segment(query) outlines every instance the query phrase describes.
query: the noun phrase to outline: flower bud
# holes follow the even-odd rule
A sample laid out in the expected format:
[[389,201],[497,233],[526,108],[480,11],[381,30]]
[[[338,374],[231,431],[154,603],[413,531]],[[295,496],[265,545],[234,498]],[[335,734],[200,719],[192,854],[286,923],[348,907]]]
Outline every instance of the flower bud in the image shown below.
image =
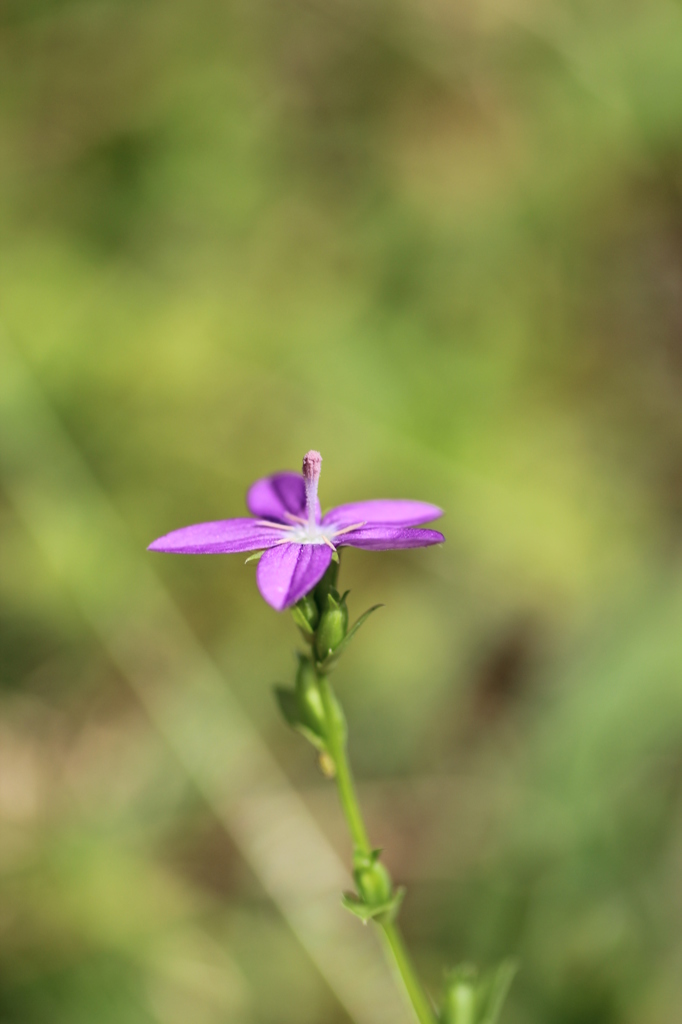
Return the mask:
[[472,964],[461,964],[448,974],[439,1024],[497,1024],[512,981],[517,969],[516,963],[509,959],[499,964],[497,968],[480,974]]
[[367,905],[377,907],[385,905],[390,901],[393,890],[392,882],[389,872],[379,860],[381,850],[375,850],[369,855],[360,855],[355,858],[354,876],[359,894]]
[[479,1001],[477,972],[472,966],[463,965],[449,976],[441,1016],[441,1024],[478,1024],[479,1019],[478,1008]]
[[325,737],[326,723],[324,709],[314,666],[309,658],[299,655],[299,666],[296,678],[295,690],[301,722],[317,735],[321,737]]
[[326,606],[321,616],[317,629],[315,641],[315,649],[318,659],[321,661],[328,657],[341,643],[345,638],[348,625],[348,611],[345,601],[345,594],[342,599],[336,591],[330,591],[326,598]]

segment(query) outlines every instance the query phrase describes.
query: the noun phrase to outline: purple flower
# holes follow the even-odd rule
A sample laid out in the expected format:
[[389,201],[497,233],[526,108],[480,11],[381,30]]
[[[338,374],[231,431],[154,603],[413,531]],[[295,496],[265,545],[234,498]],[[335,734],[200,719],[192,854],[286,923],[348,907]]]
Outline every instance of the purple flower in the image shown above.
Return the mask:
[[281,472],[255,482],[247,492],[247,507],[255,518],[239,518],[203,523],[176,530],[154,541],[148,550],[184,554],[220,554],[264,550],[257,568],[257,583],[263,598],[277,610],[290,607],[313,588],[323,576],[337,547],[348,546],[370,550],[384,550],[421,547],[444,542],[443,534],[434,530],[413,528],[442,516],[442,510],[435,505],[413,500],[376,499],[337,506],[322,516],[317,494],[322,458],[317,451],[309,451],[303,461],[303,473]]

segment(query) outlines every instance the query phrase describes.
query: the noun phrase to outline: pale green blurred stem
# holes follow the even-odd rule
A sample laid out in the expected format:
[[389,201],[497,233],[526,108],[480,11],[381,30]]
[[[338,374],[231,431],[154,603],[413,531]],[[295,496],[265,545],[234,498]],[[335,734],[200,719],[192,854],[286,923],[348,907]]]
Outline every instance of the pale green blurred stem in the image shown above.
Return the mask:
[[[335,765],[337,786],[341,804],[355,848],[358,852],[369,855],[372,849],[360,808],[346,749],[346,741],[343,728],[335,708],[335,698],[327,676],[319,676],[319,684],[328,728],[327,739],[330,754]],[[385,948],[404,986],[420,1024],[437,1024],[436,1017],[428,998],[416,974],[408,954],[400,931],[395,922],[376,920],[377,925],[382,933]]]
[[405,945],[401,932],[395,922],[379,923],[379,928],[383,934],[385,947],[389,952],[393,960],[398,973],[401,978],[420,1024],[436,1024],[436,1017],[429,1000],[416,974]]

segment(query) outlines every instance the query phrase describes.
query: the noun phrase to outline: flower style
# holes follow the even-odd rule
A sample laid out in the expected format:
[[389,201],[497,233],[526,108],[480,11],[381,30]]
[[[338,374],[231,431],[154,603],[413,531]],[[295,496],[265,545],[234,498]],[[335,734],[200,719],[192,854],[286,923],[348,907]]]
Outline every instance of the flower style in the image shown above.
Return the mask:
[[238,518],[197,524],[173,531],[150,544],[148,550],[184,554],[215,554],[263,551],[257,570],[257,584],[264,599],[278,611],[289,607],[314,588],[326,571],[337,548],[341,546],[351,546],[368,550],[384,550],[422,547],[444,542],[444,536],[436,530],[414,528],[440,517],[443,513],[437,506],[416,500],[376,499],[337,506],[322,516],[317,494],[322,458],[318,452],[310,450],[303,459],[303,473],[281,472],[255,482],[248,491],[246,503],[254,518]]

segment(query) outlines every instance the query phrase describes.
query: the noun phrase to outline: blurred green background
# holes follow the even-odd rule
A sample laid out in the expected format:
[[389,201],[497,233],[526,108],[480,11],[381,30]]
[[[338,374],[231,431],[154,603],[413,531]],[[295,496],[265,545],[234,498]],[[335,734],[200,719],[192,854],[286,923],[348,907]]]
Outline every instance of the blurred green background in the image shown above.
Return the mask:
[[[355,615],[379,600],[387,604],[358,637],[335,677],[351,723],[351,749],[374,841],[408,894],[401,920],[421,973],[436,994],[445,968],[466,957],[486,965],[513,953],[523,965],[503,1019],[510,1024],[669,1024],[682,1018],[682,5],[676,0],[395,0],[4,0],[0,5],[0,837],[0,1023],[12,1024],[350,1024],[357,1016],[319,966],[289,918],[286,881],[270,883],[231,803],[220,819],[220,786],[248,802],[254,782],[229,768],[237,733],[265,741],[329,846],[348,862],[348,845],[333,794],[304,742],[278,721],[270,684],[290,679],[297,633],[289,617],[266,607],[242,558],[175,558],[144,553],[152,538],[188,523],[243,514],[243,495],[253,478],[298,465],[309,447],[323,452],[322,505],[376,496],[421,498],[444,506],[445,547],[386,555],[347,551],[342,571]],[[233,735],[223,734],[201,689],[183,685],[186,652],[219,666]],[[167,656],[176,669],[174,714],[167,713]],[[182,617],[155,618],[170,593]],[[316,900],[341,915],[335,890]]]

